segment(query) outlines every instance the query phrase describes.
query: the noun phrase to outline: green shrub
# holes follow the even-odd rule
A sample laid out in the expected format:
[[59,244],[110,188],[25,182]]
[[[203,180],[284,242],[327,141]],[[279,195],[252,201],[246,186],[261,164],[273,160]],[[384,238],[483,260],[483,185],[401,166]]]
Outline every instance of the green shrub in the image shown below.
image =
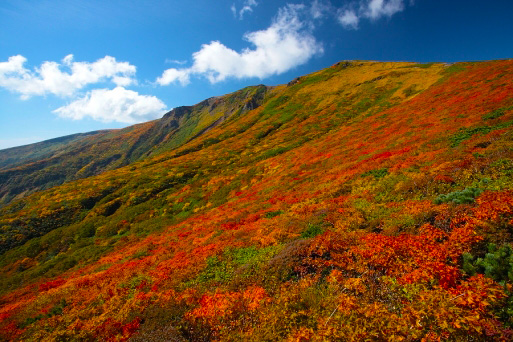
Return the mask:
[[510,245],[506,245],[499,248],[494,244],[488,244],[488,252],[484,258],[476,258],[467,252],[463,256],[463,270],[470,275],[475,275],[476,273],[483,274],[504,285],[507,282],[513,281],[513,249]]
[[[451,147],[456,147],[460,145],[460,143],[471,138],[476,134],[480,134],[483,135],[499,129],[504,129],[509,127],[513,125],[513,121],[506,121],[493,126],[481,126],[469,128],[460,128],[458,132],[449,138],[451,142]],[[499,115],[497,114],[490,114],[492,119],[494,115]]]
[[78,235],[79,238],[86,238],[93,237],[96,233],[96,228],[94,222],[90,222],[92,221],[88,222],[81,227],[79,228]]
[[483,274],[486,276],[491,278],[504,286],[506,297],[504,300],[504,305],[502,305],[496,309],[496,313],[500,320],[504,322],[506,326],[513,327],[513,294],[507,285],[513,283],[513,248],[509,245],[505,245],[499,248],[494,244],[488,244],[488,253],[482,258],[476,258],[467,252],[463,256],[463,269],[468,275]]
[[273,218],[282,214],[284,212],[280,210],[276,211],[270,211],[265,213],[264,217],[267,218]]
[[306,230],[303,231],[301,235],[301,238],[312,238],[323,233],[325,231],[324,230],[320,225],[316,225],[309,223],[306,229]]
[[295,147],[296,146],[291,145],[289,146],[282,146],[271,149],[266,151],[256,159],[259,160],[263,160],[274,157],[276,156],[284,153],[287,152]]
[[437,197],[434,201],[435,204],[449,203],[458,204],[469,204],[474,202],[475,198],[481,194],[483,190],[476,188],[465,188],[464,190],[452,192],[448,194],[442,194]]
[[456,147],[462,142],[471,138],[473,135],[478,134],[486,134],[493,130],[493,127],[489,126],[480,126],[482,127],[466,128],[460,128],[460,129],[457,133],[450,137],[451,145],[451,147]]
[[506,111],[513,110],[513,106],[508,107],[500,108],[489,113],[482,116],[484,117],[481,117],[485,120],[492,120],[503,116],[506,112]]
[[383,169],[378,169],[372,170],[365,172],[360,176],[364,177],[369,176],[373,176],[377,179],[382,178],[389,174],[388,169],[386,168],[381,168]]
[[258,249],[253,246],[252,247],[242,248],[229,248],[224,251],[222,255],[214,256],[207,258],[207,265],[194,282],[204,283],[212,281],[217,283],[230,281],[236,274],[240,277],[246,277],[253,273],[256,268],[261,264],[275,255],[277,250],[277,246],[272,246],[264,248]]
[[220,260],[217,256],[207,258],[207,263],[206,267],[200,275],[199,275],[197,280],[201,283],[210,281],[219,282],[223,282],[228,280],[231,278],[233,271],[233,266],[229,264],[225,261]]

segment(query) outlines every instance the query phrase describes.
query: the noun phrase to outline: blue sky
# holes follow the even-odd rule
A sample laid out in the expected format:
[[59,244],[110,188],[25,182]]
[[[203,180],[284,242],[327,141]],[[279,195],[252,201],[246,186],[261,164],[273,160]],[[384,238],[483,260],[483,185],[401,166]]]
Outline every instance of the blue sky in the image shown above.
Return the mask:
[[166,0],[0,0],[0,149],[25,144],[74,133],[110,128],[117,128],[157,118],[173,107],[194,104],[209,97],[228,93],[249,85],[262,84],[273,85],[285,83],[296,77],[327,67],[341,60],[377,60],[382,61],[449,62],[513,58],[513,0],[474,1],[470,0],[318,0],[314,1],[250,0]]

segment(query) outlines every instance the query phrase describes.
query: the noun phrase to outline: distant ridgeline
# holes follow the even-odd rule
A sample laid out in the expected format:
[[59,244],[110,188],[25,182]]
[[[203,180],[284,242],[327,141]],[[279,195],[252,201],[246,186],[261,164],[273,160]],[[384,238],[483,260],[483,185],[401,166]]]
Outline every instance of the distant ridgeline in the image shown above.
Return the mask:
[[276,87],[254,86],[192,106],[175,108],[160,119],[119,130],[90,132],[0,151],[0,341],[326,341],[439,341],[504,341],[513,339],[513,60],[487,62],[446,64],[387,63],[356,61],[344,62]]
[[173,109],[160,119],[118,130],[105,130],[67,136],[29,145],[2,150],[0,150],[0,206],[8,204],[13,200],[19,199],[37,191],[47,189],[65,182],[97,175],[105,171],[115,169],[164,151],[170,151],[196,138],[234,115],[240,115],[259,106],[264,100],[266,94],[271,87],[262,86],[246,87],[232,94],[208,99],[194,106],[184,106]]

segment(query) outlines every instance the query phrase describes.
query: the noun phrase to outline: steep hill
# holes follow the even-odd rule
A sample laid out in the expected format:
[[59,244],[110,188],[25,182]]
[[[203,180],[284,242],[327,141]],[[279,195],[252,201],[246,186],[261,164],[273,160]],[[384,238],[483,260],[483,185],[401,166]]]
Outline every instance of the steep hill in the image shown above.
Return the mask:
[[[245,112],[215,124],[200,125],[186,134],[158,142],[181,116],[200,123],[199,112],[177,112],[162,119],[162,131],[151,125],[151,139],[141,139],[159,146],[146,157],[122,167],[35,193],[0,209],[0,326],[4,340],[43,340],[224,341],[389,340],[507,340],[511,338],[513,251],[513,60],[473,63],[439,64],[344,62],[268,90],[260,105],[248,105]],[[215,111],[212,100],[203,104]]]
[[43,190],[69,181],[88,177],[129,164],[133,162],[177,147],[201,135],[233,115],[240,115],[259,106],[270,88],[262,86],[244,88],[232,94],[211,98],[193,106],[178,107],[165,114],[162,119],[132,126],[118,130],[108,130],[71,135],[21,147],[0,150],[0,206],[7,204],[13,200],[21,198],[36,191]]

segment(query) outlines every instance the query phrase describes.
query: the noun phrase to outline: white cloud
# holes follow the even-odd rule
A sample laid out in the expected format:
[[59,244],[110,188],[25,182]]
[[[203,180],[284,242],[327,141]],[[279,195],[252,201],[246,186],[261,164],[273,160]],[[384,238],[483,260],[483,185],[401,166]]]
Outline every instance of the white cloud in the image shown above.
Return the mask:
[[385,16],[390,17],[396,13],[404,10],[404,5],[403,0],[371,0],[366,7],[364,11],[364,15],[369,18],[373,19],[377,19]]
[[302,5],[289,5],[280,9],[277,16],[273,21],[270,27],[264,30],[251,32],[244,35],[244,39],[253,45],[254,49],[247,48],[239,52],[229,48],[217,41],[202,45],[201,49],[193,54],[193,65],[189,68],[178,69],[172,68],[165,71],[162,76],[157,79],[158,84],[167,85],[174,82],[179,82],[183,85],[188,84],[191,75],[198,75],[206,77],[212,83],[220,82],[228,78],[250,78],[254,77],[262,79],[269,76],[283,73],[297,66],[305,63],[315,55],[323,52],[322,46],[316,40],[311,33],[311,25],[306,21],[301,20],[300,16],[307,8]]
[[26,61],[26,58],[20,55],[16,55],[16,56],[9,57],[8,61],[6,62],[0,62],[0,75],[2,75],[21,72],[25,69],[23,69],[23,65]]
[[164,114],[166,107],[164,103],[154,96],[140,95],[136,92],[119,86],[113,89],[96,89],[89,92],[82,98],[64,106],[52,111],[61,117],[76,120],[80,120],[89,117],[95,120],[105,122],[137,123],[157,118]]
[[324,17],[326,13],[330,11],[331,6],[329,2],[322,2],[318,0],[315,0],[312,4],[310,8],[310,12],[313,19],[320,19]]
[[[357,29],[359,24],[362,19],[377,20],[383,17],[391,17],[395,14],[404,10],[405,8],[405,0],[361,0],[358,2],[353,2],[338,10],[337,19],[341,25],[348,29]],[[415,1],[410,0],[408,5],[413,5]]]
[[346,28],[357,29],[358,27],[359,22],[359,18],[356,13],[352,10],[347,9],[340,12],[338,18],[339,23],[343,25]]
[[243,20],[244,14],[248,13],[253,12],[253,8],[257,6],[258,2],[255,0],[244,0],[244,2],[241,9],[238,12],[235,3],[231,5],[231,10],[234,16],[239,18],[239,20]]
[[165,62],[166,63],[182,65],[186,64],[188,62],[185,60],[178,60],[166,59]]
[[24,100],[32,96],[52,94],[64,97],[76,97],[78,91],[89,85],[101,82],[110,81],[117,86],[113,89],[96,89],[89,91],[82,97],[53,111],[57,115],[64,118],[79,120],[89,117],[95,120],[106,122],[136,123],[160,117],[165,111],[166,107],[164,103],[155,96],[141,95],[134,91],[123,88],[135,83],[136,67],[126,62],[118,62],[114,57],[106,56],[92,63],[86,62],[75,62],[72,55],[65,56],[60,63],[54,62],[43,62],[40,67],[30,70],[24,67],[27,59],[20,55],[9,57],[8,62],[0,62],[0,86],[20,94]]
[[[7,62],[0,62],[0,86],[21,95],[22,99],[29,99],[31,96],[53,94],[59,96],[72,96],[76,91],[81,89],[88,85],[109,80],[120,86],[126,86],[135,83],[134,76],[137,68],[127,62],[118,62],[114,57],[106,56],[92,63],[86,62],[73,62],[73,55],[69,55],[63,58],[62,63],[47,61],[43,63],[32,71],[24,67],[27,60],[24,56],[18,55],[9,58]],[[64,71],[61,69],[69,69]]]
[[170,69],[165,70],[161,77],[158,78],[157,81],[160,85],[168,85],[172,83],[177,81],[184,85],[184,86],[190,83],[190,78],[189,76],[190,72],[186,69],[179,70],[174,68],[170,68]]

